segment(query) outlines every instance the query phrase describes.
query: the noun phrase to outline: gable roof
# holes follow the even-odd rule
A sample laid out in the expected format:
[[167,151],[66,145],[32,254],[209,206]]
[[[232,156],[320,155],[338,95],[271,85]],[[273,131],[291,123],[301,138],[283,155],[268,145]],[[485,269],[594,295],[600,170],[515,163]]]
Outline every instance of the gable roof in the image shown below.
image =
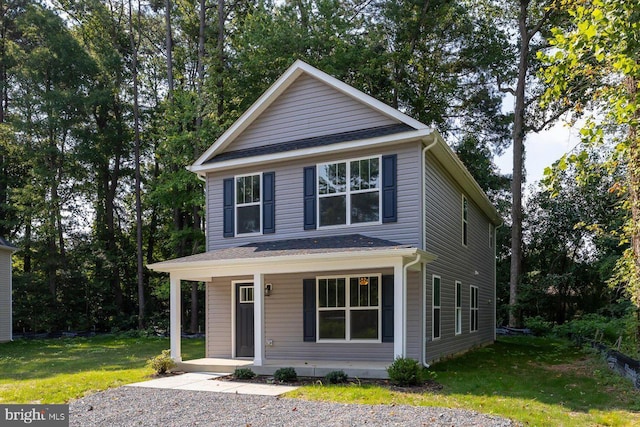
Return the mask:
[[9,250],[7,251],[13,252],[17,251],[18,248],[17,248],[11,244],[6,240],[0,236],[0,250]]
[[257,120],[268,107],[272,104],[302,75],[308,75],[320,81],[326,85],[405,126],[407,130],[414,131],[418,136],[431,134],[431,128],[401,112],[335,78],[298,59],[254,104],[187,169],[200,174],[211,167],[210,160],[221,153],[253,123]]

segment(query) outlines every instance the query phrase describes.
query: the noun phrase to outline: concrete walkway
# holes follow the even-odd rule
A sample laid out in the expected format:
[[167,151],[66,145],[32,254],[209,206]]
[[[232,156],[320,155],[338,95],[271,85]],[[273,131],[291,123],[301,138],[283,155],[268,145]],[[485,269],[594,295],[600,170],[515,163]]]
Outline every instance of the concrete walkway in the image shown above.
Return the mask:
[[183,374],[165,377],[137,383],[129,384],[126,387],[139,387],[198,391],[204,391],[239,394],[271,396],[277,396],[299,388],[294,386],[289,386],[265,384],[259,384],[221,380],[216,379],[229,374],[211,373],[203,373],[191,372]]

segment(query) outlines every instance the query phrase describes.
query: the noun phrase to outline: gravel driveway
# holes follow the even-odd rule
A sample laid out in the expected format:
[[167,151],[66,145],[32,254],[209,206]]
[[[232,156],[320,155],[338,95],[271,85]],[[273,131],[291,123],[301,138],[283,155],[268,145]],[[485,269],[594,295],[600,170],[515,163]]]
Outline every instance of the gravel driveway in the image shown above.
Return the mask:
[[119,426],[244,426],[364,426],[512,426],[517,425],[506,419],[464,410],[424,407],[344,404],[327,402],[316,402],[285,398],[193,391],[123,387],[94,394],[70,403],[70,426]]

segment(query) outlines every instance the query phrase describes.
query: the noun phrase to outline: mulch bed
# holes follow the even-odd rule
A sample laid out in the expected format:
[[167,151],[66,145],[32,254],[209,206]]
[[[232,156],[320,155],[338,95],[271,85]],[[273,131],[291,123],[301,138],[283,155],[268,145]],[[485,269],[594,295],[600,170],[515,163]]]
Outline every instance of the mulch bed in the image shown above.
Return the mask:
[[[402,387],[391,384],[390,380],[382,379],[365,379],[349,378],[347,382],[342,384],[344,386],[378,386],[386,388],[390,390],[399,392],[420,394],[437,392],[442,390],[443,386],[435,381],[428,380],[421,385],[413,386],[406,386]],[[330,384],[322,377],[305,377],[299,376],[297,381],[289,382],[278,382],[274,380],[273,376],[259,375],[251,379],[240,379],[236,378],[232,375],[216,378],[214,380],[227,381],[242,382],[260,384],[276,384],[292,386],[323,385]]]

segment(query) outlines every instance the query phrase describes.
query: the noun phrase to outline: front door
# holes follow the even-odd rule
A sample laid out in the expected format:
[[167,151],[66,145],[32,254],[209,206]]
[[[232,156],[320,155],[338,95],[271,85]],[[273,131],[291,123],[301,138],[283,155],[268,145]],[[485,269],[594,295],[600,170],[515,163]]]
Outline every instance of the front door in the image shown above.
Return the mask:
[[236,357],[254,357],[254,288],[252,283],[236,283]]

